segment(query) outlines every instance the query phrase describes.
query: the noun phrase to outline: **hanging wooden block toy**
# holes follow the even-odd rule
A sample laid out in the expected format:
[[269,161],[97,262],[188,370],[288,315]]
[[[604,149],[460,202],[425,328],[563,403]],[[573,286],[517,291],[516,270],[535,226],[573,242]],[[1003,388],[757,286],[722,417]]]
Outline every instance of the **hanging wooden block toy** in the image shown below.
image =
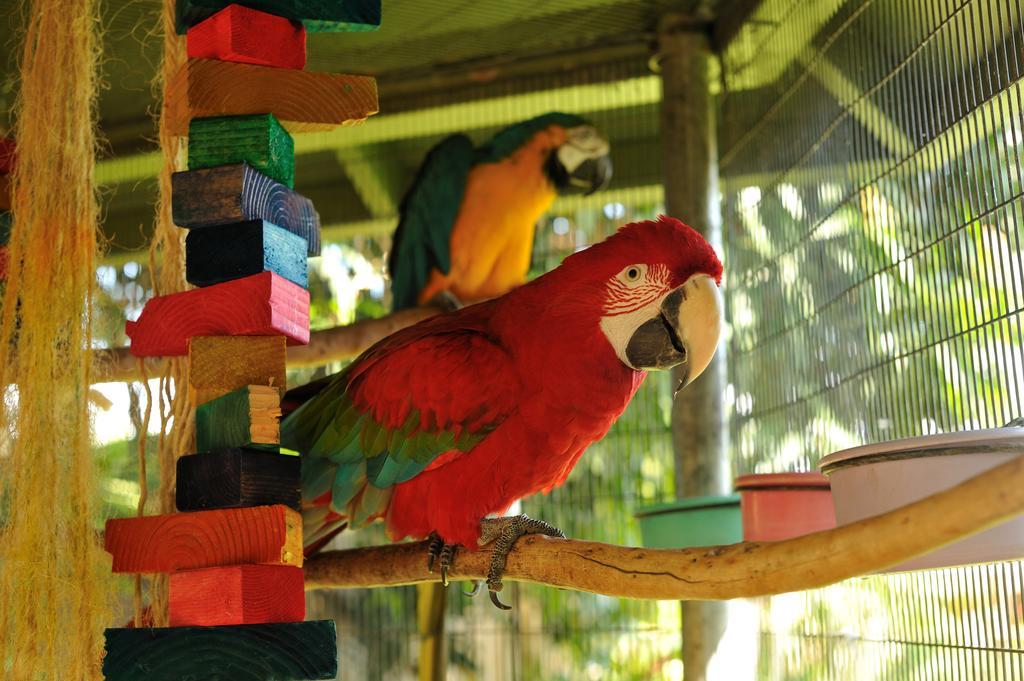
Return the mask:
[[176,572],[169,577],[170,626],[208,626],[302,621],[305,617],[304,579],[301,568],[286,566],[256,565],[240,565]]
[[153,298],[145,306],[138,320],[127,324],[126,332],[131,341],[131,353],[137,357],[187,355],[189,338],[197,336],[238,335],[260,336],[282,335],[287,337],[289,344],[307,344],[309,339],[309,292],[272,272],[259,274],[202,288]]
[[265,220],[306,240],[308,256],[319,256],[319,217],[309,200],[245,163],[235,164],[176,173],[172,176],[172,214],[176,225],[187,228],[203,228],[257,219]]
[[172,213],[176,224],[190,231],[186,239],[186,277],[197,289],[150,299],[137,321],[126,324],[132,353],[138,357],[188,355],[190,392],[196,407],[197,451],[177,459],[176,514],[109,520],[104,538],[116,573],[169,573],[169,628],[107,630],[103,671],[106,679],[329,679],[338,671],[334,621],[304,622],[300,496],[300,457],[279,447],[280,396],[285,387],[286,345],[309,342],[308,257],[320,254],[319,217],[310,201],[294,191],[294,145],[289,131],[326,128],[358,121],[378,110],[373,78],[304,72],[306,31],[373,29],[380,21],[380,3],[373,0],[348,2],[253,0],[235,6],[215,0],[178,0],[178,31],[188,31],[189,61],[166,88],[174,134],[189,134],[189,169],[172,176]]
[[334,621],[322,621],[203,627],[177,627],[150,629],[124,628],[107,630],[103,671],[107,681],[199,681],[205,679],[230,679],[234,681],[259,681],[291,679],[335,679],[337,672],[336,632]]
[[202,404],[246,385],[265,385],[277,387],[279,392],[283,392],[285,385],[286,338],[282,336],[220,336],[210,337],[198,336],[190,339],[188,346],[189,376],[189,387],[193,404]]
[[377,93],[375,80],[371,77],[317,73],[205,59],[191,58],[169,87],[169,123],[174,134],[186,134],[189,121],[195,117],[272,113],[290,132],[323,131],[364,119],[377,112]]
[[247,116],[219,116],[192,120],[189,126],[188,151],[188,163],[191,170],[228,165],[244,161],[257,170],[290,188],[294,188],[294,143],[290,134],[282,127],[272,113]]
[[176,505],[179,511],[192,511],[280,504],[286,505],[296,511],[300,511],[300,459],[298,455],[289,456],[273,451],[244,448],[226,448],[180,457],[177,462],[176,491]]
[[250,385],[238,389],[196,407],[196,445],[198,450],[203,452],[217,449],[239,447],[278,450],[279,441],[280,395],[275,387],[264,385]]
[[[242,4],[255,10],[301,22],[309,32],[356,32],[377,30],[381,21],[381,4],[378,0],[246,0]],[[184,34],[194,26],[199,25],[212,15],[230,4],[221,0],[177,0],[177,31]]]
[[283,505],[273,505],[129,518],[112,519],[107,522],[104,538],[105,548],[113,557],[112,569],[116,573],[160,573],[180,570],[243,564],[268,564],[302,566],[301,519],[294,510]]
[[292,69],[303,69],[306,61],[306,31],[304,26],[287,18],[236,5],[231,5],[216,13],[187,32],[187,49],[189,57],[220,60]]
[[196,286],[208,286],[264,272],[272,272],[303,288],[308,285],[307,255],[307,241],[265,220],[251,220],[213,227],[191,230],[186,238],[186,280]]

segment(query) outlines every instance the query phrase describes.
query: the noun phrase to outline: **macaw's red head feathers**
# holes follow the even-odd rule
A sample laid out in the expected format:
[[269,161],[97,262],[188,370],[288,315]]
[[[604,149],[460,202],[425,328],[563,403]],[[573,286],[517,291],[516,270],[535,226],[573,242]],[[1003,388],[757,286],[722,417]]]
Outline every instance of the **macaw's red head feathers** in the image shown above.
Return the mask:
[[675,219],[663,216],[657,220],[628,224],[604,241],[569,257],[555,271],[535,282],[544,286],[544,279],[550,278],[552,306],[584,320],[584,324],[598,327],[624,364],[636,370],[664,369],[685,364],[683,385],[705,369],[716,349],[721,329],[722,307],[719,285],[722,274],[722,265],[710,244],[696,231]]
[[566,263],[585,254],[588,269],[592,269],[600,263],[603,271],[611,273],[629,264],[642,262],[666,267],[671,278],[669,282],[673,287],[680,285],[695,274],[705,274],[720,284],[722,272],[722,264],[709,243],[695,230],[674,218],[660,215],[658,220],[636,222],[625,225],[609,238],[567,259]]

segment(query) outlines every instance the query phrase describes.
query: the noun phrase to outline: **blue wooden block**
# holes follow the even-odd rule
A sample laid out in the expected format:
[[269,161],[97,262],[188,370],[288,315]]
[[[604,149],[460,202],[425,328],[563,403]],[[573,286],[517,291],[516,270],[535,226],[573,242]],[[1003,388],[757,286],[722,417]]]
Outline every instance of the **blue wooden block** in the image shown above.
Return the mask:
[[198,229],[250,220],[266,220],[307,240],[307,253],[311,258],[320,254],[319,233],[321,220],[310,200],[245,163],[173,173],[172,178],[172,216],[176,225],[190,229]]
[[186,279],[196,286],[208,286],[269,271],[273,272],[302,287],[308,287],[307,254],[308,245],[304,238],[263,220],[252,220],[241,222],[190,230],[186,238]]

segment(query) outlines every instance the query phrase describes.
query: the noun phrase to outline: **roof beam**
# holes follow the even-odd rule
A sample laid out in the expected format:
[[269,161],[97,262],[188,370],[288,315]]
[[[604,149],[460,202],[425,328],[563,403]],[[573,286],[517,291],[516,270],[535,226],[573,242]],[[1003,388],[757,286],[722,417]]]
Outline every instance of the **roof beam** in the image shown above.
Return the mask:
[[801,5],[799,11],[789,12],[789,6],[780,7],[780,3],[760,3],[747,15],[747,21],[739,26],[723,56],[723,60],[729,73],[729,86],[731,90],[753,89],[777,82],[788,67],[806,51],[821,51],[811,47],[814,39],[821,29],[841,8],[844,0],[819,0]]
[[810,72],[821,84],[859,123],[877,138],[882,145],[893,155],[899,158],[907,157],[914,151],[914,144],[899,125],[877,105],[825,55],[821,55],[811,63],[805,64]]
[[353,127],[344,127],[329,131],[304,134],[296,137],[296,153],[309,153],[406,139],[438,136],[466,130],[468,120],[477,129],[503,126],[560,108],[580,114],[655,103],[661,99],[660,82],[656,76],[642,76],[612,83],[577,85],[494,98],[480,101],[464,102],[375,117]]
[[[387,115],[374,116],[362,124],[340,127],[328,132],[304,133],[295,137],[295,151],[297,155],[326,151],[332,151],[397,140],[438,136],[464,130],[469,120],[477,129],[502,126],[548,112],[557,107],[581,114],[653,103],[660,101],[660,80],[654,75],[638,77],[616,82],[578,85],[494,98],[481,101],[464,102]],[[97,164],[97,182],[101,185],[117,184],[155,177],[163,160],[159,150],[120,158],[101,161]]]
[[400,197],[398,193],[402,184],[402,178],[395,165],[378,147],[350,148],[339,149],[335,152],[337,161],[359,195],[360,199],[374,218],[390,217],[397,214]]

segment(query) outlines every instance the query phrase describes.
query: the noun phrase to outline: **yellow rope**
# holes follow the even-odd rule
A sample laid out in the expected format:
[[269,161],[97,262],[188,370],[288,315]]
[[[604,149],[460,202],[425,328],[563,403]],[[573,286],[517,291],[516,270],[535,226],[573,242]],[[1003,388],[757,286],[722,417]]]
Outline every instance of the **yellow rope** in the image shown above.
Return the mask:
[[[164,295],[185,289],[183,230],[174,225],[171,214],[171,174],[178,168],[184,148],[181,139],[171,134],[167,119],[166,85],[186,61],[183,39],[174,32],[174,0],[164,0],[161,24],[163,32],[163,63],[154,86],[160,93],[161,111],[158,139],[165,159],[159,175],[159,190],[155,229],[150,248],[149,261],[155,295]],[[174,500],[176,459],[190,450],[193,439],[193,411],[188,392],[188,366],[185,358],[172,358],[165,362],[158,391],[160,427],[157,445],[157,455],[160,473],[160,513],[175,512]],[[159,574],[153,578],[152,607],[153,622],[158,626],[167,626],[167,579]]]
[[100,50],[97,0],[23,0],[22,15],[26,20],[20,58],[20,87],[14,113],[19,155],[13,179],[12,202],[16,223],[9,242],[10,270],[3,296],[0,332],[0,495],[0,677],[16,680],[98,678],[103,626],[108,623],[111,598],[110,561],[99,545],[88,405],[90,379],[91,299],[95,284],[98,210],[94,184],[97,71]]
[[[137,509],[137,516],[143,516],[148,497],[148,484],[146,459],[148,435],[148,426],[152,410],[152,395],[149,383],[149,378],[144,358],[137,358],[137,365],[145,395],[146,403],[145,410],[138,427],[138,452],[140,494]],[[142,576],[138,574],[135,578],[134,600],[135,624],[138,628],[144,625],[143,619],[144,613],[142,591]]]

